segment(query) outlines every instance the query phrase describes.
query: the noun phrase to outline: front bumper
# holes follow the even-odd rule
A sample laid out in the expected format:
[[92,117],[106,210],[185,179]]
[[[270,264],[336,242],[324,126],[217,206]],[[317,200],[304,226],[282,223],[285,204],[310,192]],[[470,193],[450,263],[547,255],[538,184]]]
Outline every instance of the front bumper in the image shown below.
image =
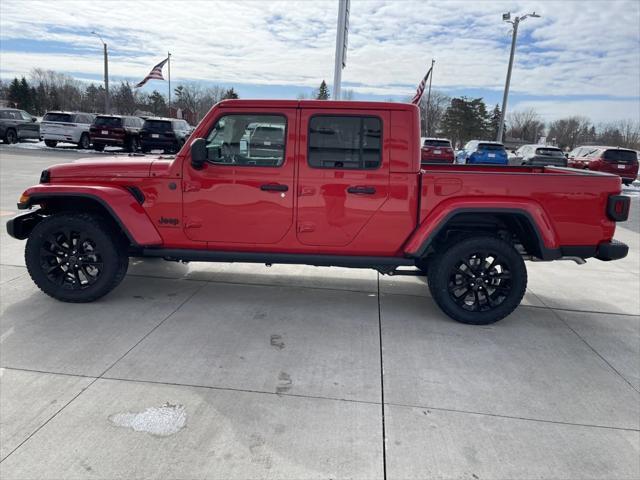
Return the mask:
[[51,140],[61,142],[79,143],[79,139],[74,138],[73,134],[66,134],[61,132],[59,133],[55,133],[41,132],[41,138],[44,140]]
[[613,241],[607,243],[603,243],[598,246],[597,251],[595,258],[604,261],[608,261],[620,259],[626,257],[628,253],[629,247],[625,243],[615,240],[611,240]]
[[7,233],[12,237],[21,240],[23,240],[27,238],[35,225],[43,219],[42,215],[37,211],[30,211],[16,215],[16,216],[8,221],[6,225]]

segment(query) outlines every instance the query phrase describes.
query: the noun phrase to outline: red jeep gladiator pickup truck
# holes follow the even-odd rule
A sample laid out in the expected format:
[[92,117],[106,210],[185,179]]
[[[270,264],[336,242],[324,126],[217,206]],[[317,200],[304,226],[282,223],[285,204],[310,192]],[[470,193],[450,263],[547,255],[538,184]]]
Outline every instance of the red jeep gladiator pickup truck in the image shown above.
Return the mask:
[[463,323],[488,324],[509,315],[519,304],[526,290],[527,276],[524,260],[586,259],[614,260],[626,256],[629,247],[613,240],[616,222],[628,219],[629,198],[621,195],[620,176],[568,168],[459,165],[432,165],[420,170],[420,123],[418,107],[409,104],[363,102],[230,100],[215,104],[174,159],[137,155],[57,165],[42,172],[39,184],[26,189],[17,206],[30,210],[7,222],[9,235],[27,240],[25,255],[27,269],[37,286],[52,297],[69,302],[90,302],[108,293],[125,277],[129,256],[162,257],[166,260],[303,264],[374,269],[383,274],[426,274],[432,297],[446,314]]

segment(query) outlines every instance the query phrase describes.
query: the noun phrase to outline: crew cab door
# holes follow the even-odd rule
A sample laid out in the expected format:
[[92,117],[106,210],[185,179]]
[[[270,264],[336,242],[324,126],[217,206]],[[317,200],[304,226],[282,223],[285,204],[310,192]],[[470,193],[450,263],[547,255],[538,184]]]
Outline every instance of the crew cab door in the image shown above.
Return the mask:
[[195,170],[187,159],[184,165],[183,199],[184,211],[183,226],[186,236],[192,240],[216,243],[273,244],[283,238],[293,223],[294,173],[294,144],[297,110],[293,109],[280,109],[276,112],[259,109],[222,109],[214,120],[206,139],[208,161],[201,170]]
[[297,217],[297,238],[302,244],[324,246],[344,246],[352,242],[387,198],[389,193],[389,166],[388,151],[382,149],[389,131],[390,117],[389,112],[351,111],[345,114],[337,114],[333,111],[320,109],[302,109],[300,115],[299,175]]

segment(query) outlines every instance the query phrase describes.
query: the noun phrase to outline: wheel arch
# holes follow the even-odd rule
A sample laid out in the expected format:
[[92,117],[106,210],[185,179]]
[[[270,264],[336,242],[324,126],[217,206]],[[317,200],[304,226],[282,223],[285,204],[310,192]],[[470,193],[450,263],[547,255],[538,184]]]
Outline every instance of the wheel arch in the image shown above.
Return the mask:
[[[485,234],[489,233],[504,237],[505,232],[512,235],[516,241],[522,245],[525,253],[543,260],[553,260],[561,257],[561,251],[557,243],[551,224],[543,211],[539,209],[533,213],[528,209],[499,207],[487,208],[455,208],[442,215],[441,220],[434,224],[427,218],[409,241],[405,250],[406,255],[418,259],[425,259],[440,246],[448,245],[457,238],[468,236],[481,232]],[[539,227],[541,222],[545,228]]]
[[[160,245],[162,240],[157,230],[142,207],[138,192],[116,187],[79,187],[75,186],[65,187],[55,192],[56,187],[39,187],[26,190],[24,195],[28,197],[27,202],[19,204],[19,208],[24,209],[30,208],[37,204],[41,208],[33,214],[41,218],[46,215],[62,212],[77,211],[94,213],[106,219],[127,238],[132,246]],[[22,229],[22,235],[28,235],[39,219],[25,227],[29,230]]]

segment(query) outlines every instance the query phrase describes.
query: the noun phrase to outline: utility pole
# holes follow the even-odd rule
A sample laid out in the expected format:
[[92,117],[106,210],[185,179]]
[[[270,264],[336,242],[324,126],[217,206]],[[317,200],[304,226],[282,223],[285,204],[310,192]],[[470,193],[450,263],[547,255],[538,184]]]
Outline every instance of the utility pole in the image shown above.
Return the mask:
[[427,122],[426,129],[426,136],[431,137],[431,119],[429,118],[430,104],[431,90],[433,74],[433,70],[435,62],[432,58],[431,68],[431,72],[429,82],[428,94],[427,101],[426,118]]
[[339,8],[337,22],[336,44],[334,72],[333,93],[333,100],[340,100],[341,86],[341,74],[342,70],[346,65],[346,57],[348,38],[350,0],[339,0]]
[[502,105],[500,121],[496,141],[502,143],[505,118],[512,70],[515,51],[519,23],[529,17],[538,18],[541,16],[533,12],[534,13],[524,15],[511,20],[511,15],[510,12],[503,14],[503,21],[513,24],[512,35],[512,39],[510,55]]
[[105,113],[108,114],[110,113],[109,83],[108,66],[108,48],[106,43],[98,33],[92,30],[92,34],[96,35],[99,38],[103,45],[104,65],[104,74],[105,96]]

